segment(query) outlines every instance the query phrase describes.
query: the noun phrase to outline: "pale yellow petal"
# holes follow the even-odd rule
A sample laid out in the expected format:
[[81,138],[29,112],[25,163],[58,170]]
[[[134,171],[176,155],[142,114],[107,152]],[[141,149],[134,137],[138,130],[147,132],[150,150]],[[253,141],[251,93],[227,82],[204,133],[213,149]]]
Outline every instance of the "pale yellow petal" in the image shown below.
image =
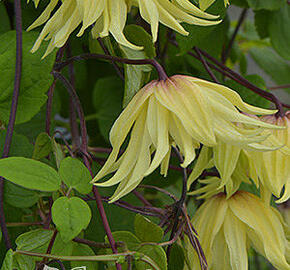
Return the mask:
[[240,147],[228,144],[221,141],[218,141],[217,145],[213,147],[213,151],[214,163],[216,167],[220,174],[222,180],[221,185],[222,186],[226,184],[230,179],[234,171],[239,158],[241,149]]
[[140,14],[143,19],[150,24],[151,28],[152,35],[153,39],[153,42],[156,42],[157,38],[159,21],[159,15],[158,10],[153,0],[138,0],[139,6]]
[[206,257],[208,261],[211,261],[214,254],[212,254],[212,247],[215,237],[221,228],[224,221],[225,215],[227,211],[228,206],[224,195],[217,195],[212,198],[207,200],[198,210],[193,218],[193,224],[198,232],[200,242]]
[[228,99],[231,103],[237,107],[242,111],[251,114],[255,114],[262,115],[273,114],[277,111],[275,110],[269,110],[250,105],[244,102],[243,101],[237,92],[234,91],[229,88],[222,85],[203,80],[196,78],[191,79],[194,81],[198,81],[199,84],[206,88],[207,87],[221,94]]
[[119,44],[130,48],[134,50],[139,50],[143,49],[143,47],[137,46],[129,42],[124,35],[123,32],[126,23],[127,17],[127,6],[124,0],[117,0],[119,1],[111,0],[107,0],[109,4],[110,23],[109,30]]
[[47,21],[50,17],[51,14],[53,10],[56,6],[58,2],[58,0],[51,0],[48,5],[38,18],[33,22],[33,24],[28,27],[27,31],[29,31],[41,25]]
[[229,250],[231,266],[231,270],[248,270],[248,259],[246,245],[246,227],[231,211],[227,211],[225,218],[223,227],[224,229],[224,234],[227,245]]
[[257,241],[261,242],[258,245],[263,247],[265,255],[272,264],[279,269],[290,269],[290,267],[287,263],[285,258],[286,244],[286,240],[284,232],[282,225],[276,215],[272,211],[270,207],[266,207],[264,203],[257,197],[249,193],[245,192],[240,192],[229,199],[229,206],[238,219],[245,223],[245,225],[252,229],[256,237],[252,240],[257,242]]
[[180,7],[193,15],[203,18],[210,19],[215,19],[220,18],[218,17],[220,16],[216,15],[209,14],[203,11],[191,3],[190,1],[186,0],[173,0],[175,1],[171,1],[176,4]]
[[[151,125],[151,121],[147,119],[147,124],[149,132],[150,135],[153,143],[157,144],[153,146],[155,146],[156,150],[154,157],[150,166],[145,175],[149,175],[151,173],[160,165],[162,161],[165,157],[169,150],[170,145],[169,144],[169,114],[168,110],[158,103],[154,97],[154,101],[152,98],[150,101],[153,100],[153,105],[157,108],[152,111],[156,113],[156,115],[152,117],[155,118],[156,125]],[[150,114],[151,113],[148,108],[148,114]],[[151,116],[150,119],[152,118]]]
[[212,152],[211,148],[204,146],[203,146],[199,154],[198,158],[190,175],[188,179],[187,185],[187,189],[189,190],[191,185],[202,173],[205,169],[209,167],[209,165],[212,160]]

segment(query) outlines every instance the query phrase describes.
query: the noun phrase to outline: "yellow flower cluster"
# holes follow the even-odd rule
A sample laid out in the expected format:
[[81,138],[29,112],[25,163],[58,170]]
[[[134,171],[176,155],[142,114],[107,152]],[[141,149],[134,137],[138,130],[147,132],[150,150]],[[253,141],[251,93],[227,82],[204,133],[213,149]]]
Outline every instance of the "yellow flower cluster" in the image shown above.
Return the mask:
[[[110,186],[120,183],[115,193],[111,199],[112,203],[131,191],[139,184],[144,177],[153,172],[161,164],[161,174],[166,175],[170,157],[171,145],[177,145],[184,157],[183,167],[187,167],[195,158],[195,149],[200,148],[200,143],[205,146],[218,148],[220,144],[224,145],[228,144],[235,148],[259,149],[269,150],[269,147],[260,144],[270,133],[262,134],[265,130],[280,128],[275,125],[264,122],[240,113],[239,110],[249,113],[264,114],[271,114],[273,111],[255,107],[243,102],[237,93],[224,86],[187,76],[176,75],[164,81],[153,81],[138,92],[113,125],[110,134],[110,139],[113,150],[104,166],[93,180],[98,181],[108,174],[117,171],[107,182],[95,184],[101,186]],[[118,152],[132,128],[131,136],[128,145],[122,156],[118,159]],[[236,125],[235,123],[243,124],[243,126]],[[150,155],[155,154],[152,160]]]
[[[189,178],[188,187],[198,178],[205,169],[216,167],[221,178],[214,177],[199,181],[206,186],[192,192],[193,195],[199,194],[206,200],[194,217],[193,222],[199,234],[199,239],[211,270],[248,270],[247,252],[250,246],[264,256],[279,270],[290,269],[286,256],[289,252],[290,243],[286,233],[288,229],[278,211],[269,206],[269,198],[272,193],[278,197],[283,189],[285,190],[280,202],[288,199],[289,195],[289,132],[289,112],[283,117],[274,116],[275,111],[258,108],[245,103],[236,92],[224,86],[189,76],[176,75],[164,80],[151,82],[137,93],[115,122],[110,133],[110,139],[113,149],[108,159],[93,181],[95,185],[105,187],[119,184],[110,201],[114,202],[136,188],[143,178],[151,173],[160,165],[162,174],[166,177],[171,153],[171,146],[177,146],[184,158],[182,166],[186,167],[196,159],[196,149],[202,148]],[[242,182],[251,183],[251,178],[260,189],[262,198],[238,189]],[[191,246],[188,245],[188,259],[191,263],[191,269],[199,269],[198,258]],[[129,142],[123,154],[119,156],[119,152],[127,137],[129,137]],[[105,176],[115,172],[110,179],[102,183],[97,182]],[[263,115],[260,119],[252,114]]]
[[[284,225],[281,216],[277,210],[265,204],[256,196],[244,191],[240,191],[228,199],[222,193],[208,199],[198,210],[193,219],[193,223],[199,234],[199,238],[209,265],[209,270],[248,270],[248,259],[247,252],[251,246],[258,252],[269,260],[276,269],[283,270],[289,270],[290,266],[287,262],[289,258],[289,242],[286,238]],[[189,267],[185,266],[184,270],[200,270],[197,256],[191,245],[187,244]]]
[[[44,57],[51,52],[54,48],[63,46],[72,32],[81,24],[81,28],[78,32],[77,36],[81,36],[88,27],[92,26],[92,34],[94,38],[108,36],[110,32],[118,43],[133,49],[138,50],[143,49],[129,42],[124,35],[123,32],[127,19],[127,13],[134,7],[138,7],[141,17],[150,25],[154,43],[157,39],[158,25],[161,23],[184,35],[189,33],[181,26],[180,22],[204,26],[215,25],[221,21],[217,20],[218,16],[208,14],[198,8],[188,0],[176,0],[172,1],[166,0],[63,0],[55,13],[51,16],[52,13],[59,3],[59,0],[50,0],[50,2],[40,16],[27,30],[30,30],[43,24],[45,25],[33,47],[32,52],[36,51],[44,39],[50,40],[47,50]],[[35,5],[38,6],[39,0],[35,0]]]

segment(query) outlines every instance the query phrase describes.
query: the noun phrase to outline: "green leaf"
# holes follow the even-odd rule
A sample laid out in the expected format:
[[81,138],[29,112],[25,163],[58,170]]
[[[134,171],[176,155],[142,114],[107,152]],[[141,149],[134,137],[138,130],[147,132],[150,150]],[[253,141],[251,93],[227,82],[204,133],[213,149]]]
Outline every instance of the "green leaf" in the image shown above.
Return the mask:
[[52,210],[52,219],[58,230],[59,231],[63,241],[67,242],[77,236],[81,231],[87,227],[90,221],[91,217],[91,211],[88,205],[81,199],[77,197],[68,198],[66,197],[60,197],[53,203]]
[[[4,201],[9,204],[15,207],[23,208],[30,207],[35,204],[38,200],[40,196],[38,192],[23,188],[12,183],[6,180],[4,187]],[[12,139],[12,143],[10,149],[9,156],[16,156],[31,157],[33,148],[32,144],[30,144],[28,140],[25,136],[14,133]],[[1,154],[5,143],[6,131],[0,131],[0,154]]]
[[60,176],[62,181],[70,188],[74,188],[75,189],[82,194],[88,194],[92,189],[92,184],[89,183],[92,179],[92,178],[89,171],[88,170],[84,165],[84,164],[77,159],[69,157],[67,157],[61,161],[59,170],[58,172]]
[[72,241],[64,242],[60,234],[58,233],[56,236],[54,244],[52,250],[51,254],[58,255],[67,256],[71,256],[73,252],[74,244],[76,244]]
[[163,231],[159,226],[152,222],[148,219],[139,214],[137,214],[135,218],[134,225],[136,236],[143,242],[156,242],[156,243],[161,241],[163,236]]
[[11,249],[9,250],[8,250],[5,256],[5,258],[2,265],[1,270],[13,270],[13,250]]
[[[275,52],[272,48],[268,47],[263,47],[265,48],[254,48],[250,49],[250,54],[251,56],[261,69],[265,71],[278,85],[288,84],[289,82],[290,66],[290,62],[286,61]],[[290,90],[290,88],[287,89]]]
[[280,8],[285,2],[285,0],[247,0],[248,3],[250,8],[251,8],[254,10],[263,10],[261,9],[270,10],[276,10]]
[[15,207],[22,208],[28,208],[36,204],[40,197],[41,197],[39,193],[36,191],[27,189],[20,186],[14,184],[8,181],[6,181],[4,187],[4,201],[9,204]]
[[[244,101],[252,105],[260,107],[267,108],[269,107],[269,101],[255,93],[249,89],[243,86],[232,80],[227,80],[224,84],[237,92],[238,92]],[[266,90],[265,82],[264,82],[263,78],[258,75],[248,75],[244,77],[246,79],[258,87],[264,90]]]
[[58,169],[60,166],[61,161],[65,158],[65,155],[61,147],[55,140],[54,138],[52,141],[52,146],[55,159],[57,167]]
[[45,253],[47,249],[48,245],[49,242],[53,234],[53,230],[37,229],[22,234],[17,238],[15,242],[19,250],[29,251],[41,253]]
[[[16,118],[16,124],[22,123],[30,120],[34,115],[38,113],[41,107],[46,101],[47,97],[46,94],[52,82],[53,78],[50,73],[53,66],[55,56],[54,52],[43,60],[40,59],[45,50],[45,46],[42,46],[35,54],[29,53],[39,33],[31,32],[27,33],[24,30],[22,34],[23,40],[23,46],[22,69],[21,83],[19,99]],[[16,31],[10,31],[0,36],[0,72],[1,76],[0,85],[0,111],[1,121],[7,124],[9,117],[14,83],[14,76],[16,53]]]
[[[122,247],[121,251],[136,251],[141,243],[139,239],[132,233],[128,231],[118,231],[112,233],[113,237],[116,242],[123,242],[126,246],[127,250],[124,250]],[[109,243],[108,242],[107,235],[105,238],[105,242]]]
[[0,175],[10,181],[25,188],[43,191],[49,192],[58,190],[60,187],[61,181],[59,176],[55,170],[51,167],[41,162],[34,160],[26,158],[18,157],[8,157],[10,158],[0,159]]
[[[131,59],[140,59],[151,58],[155,57],[155,49],[152,41],[152,37],[141,27],[136,25],[129,25],[124,28],[124,33],[129,41],[137,45],[145,47],[144,49],[139,51],[130,49],[130,48],[120,45],[121,52],[122,50],[123,57]],[[124,64],[125,74],[125,91],[124,96],[123,105],[125,108],[132,98],[144,84],[148,81],[152,67],[147,65],[130,65]]]
[[[138,249],[138,252],[142,253],[146,255],[152,259],[159,267],[162,270],[167,270],[167,259],[166,254],[164,250],[161,246],[148,245],[144,245]],[[153,270],[154,269],[144,262],[140,261],[138,261],[134,264],[136,264],[136,269],[139,270],[147,270],[151,269]],[[181,269],[183,268],[178,268]]]
[[28,256],[20,254],[14,254],[13,259],[13,269],[30,270],[35,268],[35,258]]
[[47,156],[51,153],[52,149],[52,144],[51,139],[48,135],[48,134],[43,132],[38,135],[35,142],[33,154],[32,158],[38,160],[39,160]]
[[11,29],[10,26],[9,16],[8,16],[5,6],[3,2],[1,2],[0,5],[0,14],[1,20],[0,29],[0,33],[3,33],[9,31]]
[[[14,156],[31,157],[33,149],[33,147],[32,145],[25,136],[14,133],[12,137],[12,141],[9,153],[9,156]],[[5,143],[6,131],[4,130],[0,130],[0,153],[2,156],[3,148]]]
[[[82,244],[75,243],[74,246],[72,255],[75,256],[94,256],[96,255],[92,249],[89,246]],[[73,268],[82,267],[86,267],[86,269],[91,270],[98,270],[98,265],[100,265],[96,262],[77,261],[72,261],[71,263],[71,267]]]
[[[226,22],[225,21],[217,25],[211,26],[202,26],[183,24],[184,28],[189,32],[189,36],[184,36],[180,34],[176,34],[176,38],[179,45],[180,51],[181,54],[185,54],[195,46],[199,47],[203,49],[214,56],[218,55],[221,50],[226,36],[227,30]],[[219,15],[222,20],[226,13],[226,9],[224,5],[223,1],[216,1],[208,10],[207,8],[207,13]]]
[[98,80],[95,85],[93,95],[93,103],[96,110],[96,115],[100,130],[103,137],[109,141],[109,132],[114,122],[122,111],[123,86],[122,81],[117,77],[106,77]]
[[171,249],[169,261],[168,266],[168,270],[170,270],[183,269],[185,260],[184,252],[182,247],[175,243],[176,244],[173,244]]
[[290,21],[290,6],[286,2],[285,5],[275,12],[273,14],[269,20],[269,31],[271,42],[273,46],[273,47],[277,52],[279,54],[284,58],[288,60],[290,60],[290,52],[289,48],[290,40],[290,33],[289,29]]
[[259,10],[261,11],[256,11],[255,14],[254,18],[255,20],[256,31],[258,32],[260,38],[263,39],[269,36],[268,27],[269,23],[269,19],[272,13],[266,10]]

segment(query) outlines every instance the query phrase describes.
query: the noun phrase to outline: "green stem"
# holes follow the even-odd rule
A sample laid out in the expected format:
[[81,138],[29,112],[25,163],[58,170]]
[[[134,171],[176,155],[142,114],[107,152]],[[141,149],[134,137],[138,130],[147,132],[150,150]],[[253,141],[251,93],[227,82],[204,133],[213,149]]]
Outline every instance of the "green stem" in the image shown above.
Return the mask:
[[44,258],[60,260],[65,261],[113,261],[118,262],[123,257],[134,256],[140,260],[150,265],[155,270],[160,270],[159,266],[149,257],[141,253],[135,252],[130,252],[114,254],[106,255],[84,256],[61,256],[57,255],[45,254],[38,253],[27,251],[17,250],[13,253],[16,254],[20,254],[29,256],[40,257]]

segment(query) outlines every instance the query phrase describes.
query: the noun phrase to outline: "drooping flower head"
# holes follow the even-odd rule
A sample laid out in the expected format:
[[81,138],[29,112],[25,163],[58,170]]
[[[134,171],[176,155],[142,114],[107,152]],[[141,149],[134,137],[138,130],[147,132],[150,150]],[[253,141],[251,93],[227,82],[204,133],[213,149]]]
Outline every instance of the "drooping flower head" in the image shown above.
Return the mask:
[[218,16],[208,14],[202,11],[187,0],[174,0],[173,2],[168,0],[63,0],[60,6],[55,13],[50,17],[59,2],[59,0],[50,0],[50,2],[38,19],[27,29],[30,30],[45,23],[45,25],[32,50],[33,52],[38,49],[43,39],[50,40],[45,56],[49,53],[56,47],[62,47],[65,43],[71,33],[81,24],[82,24],[77,36],[81,36],[89,26],[94,25],[92,31],[93,37],[103,37],[108,36],[110,32],[118,43],[136,50],[143,48],[134,45],[127,40],[123,33],[127,18],[127,14],[132,6],[138,7],[142,18],[150,24],[154,43],[157,39],[157,35],[159,22],[184,35],[188,34],[181,25],[180,22],[204,26],[217,24],[221,21],[212,21],[209,19],[217,19]]
[[[282,222],[282,218],[277,211],[271,207],[264,204],[261,199],[248,192],[240,191],[227,200],[225,194],[221,193],[205,201],[196,213],[192,221],[198,233],[200,242],[208,262],[209,270],[248,270],[248,257],[247,252],[249,247],[251,246],[262,255],[278,270],[289,270],[290,266],[287,262],[286,257],[287,247],[289,243],[286,238]],[[198,259],[192,247],[188,244],[188,258],[190,261],[190,270],[199,270]]]
[[[200,143],[206,146],[215,146],[218,141],[240,146],[253,145],[265,139],[260,133],[266,128],[275,128],[275,126],[241,114],[239,110],[249,113],[264,114],[274,113],[272,111],[259,108],[244,103],[238,94],[232,90],[223,86],[192,77],[176,75],[165,80],[151,82],[137,93],[115,122],[110,133],[110,140],[113,150],[105,164],[93,180],[96,182],[109,173],[115,172],[114,176],[104,183],[95,183],[100,186],[110,186],[120,183],[111,200],[114,201],[127,194],[139,184],[143,178],[153,172],[161,164],[161,174],[166,175],[170,158],[171,144],[176,145],[184,157],[183,167],[188,166],[195,158],[195,149],[200,147]],[[131,136],[125,152],[118,158],[120,149],[131,129]],[[243,123],[247,126],[240,127],[234,123]],[[154,152],[154,158],[150,158]]]
[[284,129],[276,130],[272,130],[271,138],[270,136],[264,143],[268,143],[268,141],[276,141],[284,146],[275,151],[265,152],[259,152],[249,151],[248,154],[250,162],[250,172],[253,172],[249,175],[253,178],[258,178],[263,186],[269,191],[269,194],[273,194],[279,198],[284,187],[284,194],[278,202],[282,202],[287,201],[290,197],[290,129],[290,110],[283,117],[274,115],[264,116],[260,117],[262,121],[280,126],[285,127]]

